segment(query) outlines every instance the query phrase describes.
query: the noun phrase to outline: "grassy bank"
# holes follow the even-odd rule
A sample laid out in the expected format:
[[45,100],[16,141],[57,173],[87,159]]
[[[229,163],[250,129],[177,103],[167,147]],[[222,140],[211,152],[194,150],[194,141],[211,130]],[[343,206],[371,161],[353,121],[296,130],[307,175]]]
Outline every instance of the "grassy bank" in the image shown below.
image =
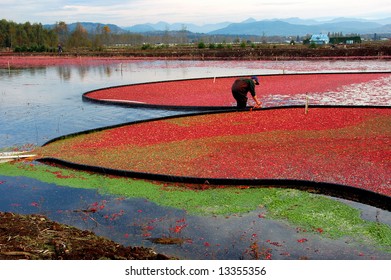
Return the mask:
[[206,44],[201,48],[196,44],[189,44],[185,45],[177,44],[173,45],[163,44],[156,45],[152,44],[148,44],[141,46],[107,47],[98,49],[82,48],[65,49],[61,55],[51,52],[0,52],[0,56],[5,55],[15,55],[20,56],[29,55],[68,56],[120,57],[144,59],[150,58],[155,59],[175,59],[198,60],[291,60],[316,59],[391,59],[391,44],[387,42],[373,43],[331,46],[333,45],[318,46],[279,44],[212,44]]

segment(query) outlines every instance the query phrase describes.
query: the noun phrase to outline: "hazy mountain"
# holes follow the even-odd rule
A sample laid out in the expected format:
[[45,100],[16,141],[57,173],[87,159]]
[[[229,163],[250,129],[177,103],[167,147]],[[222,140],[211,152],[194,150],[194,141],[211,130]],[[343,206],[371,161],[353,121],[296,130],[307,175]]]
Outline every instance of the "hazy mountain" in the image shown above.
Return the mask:
[[[391,17],[388,18],[375,20],[344,18],[338,18],[331,20],[320,20],[295,18],[279,19],[273,19],[258,21],[253,18],[249,18],[239,23],[225,22],[202,25],[197,25],[189,23],[178,23],[170,24],[166,22],[139,24],[128,27],[122,27],[112,24],[108,24],[85,22],[79,22],[89,33],[98,33],[104,26],[108,26],[112,34],[118,34],[127,32],[140,33],[159,33],[167,31],[185,31],[195,33],[203,33],[211,35],[221,34],[222,35],[242,35],[275,36],[303,36],[308,34],[341,32],[345,34],[355,33],[359,34],[382,33],[391,33],[390,27],[391,25]],[[78,23],[72,23],[67,25],[70,32],[74,31]],[[46,28],[53,28],[55,25],[45,25]]]
[[280,18],[268,20],[271,21],[281,21],[286,22],[291,24],[306,25],[314,25],[321,24],[322,22],[317,20],[311,19],[303,19],[295,17],[291,17],[293,18],[278,19]]
[[371,22],[370,20],[357,18],[352,18],[338,17],[340,18],[335,18],[330,20],[324,21],[322,22],[325,23],[333,23],[350,22],[354,21],[367,22]]
[[297,18],[273,19],[258,21],[253,18],[249,18],[239,23],[225,22],[214,24],[209,24],[200,26],[186,23],[179,23],[169,24],[165,22],[160,22],[153,24],[144,24],[123,28],[131,32],[172,31],[176,31],[185,29],[190,32],[199,33],[206,33],[212,35],[218,34],[231,35],[256,35],[275,36],[273,35],[289,36],[304,35],[318,33],[341,32],[345,34],[356,33],[360,34],[373,33],[377,32],[380,33],[388,32],[388,28],[383,26],[391,23],[391,18],[373,20],[350,18],[338,18],[330,20],[303,19]]
[[149,24],[138,24],[131,27],[125,27],[124,30],[131,32],[137,33],[152,32],[157,30],[152,26]]
[[373,20],[373,22],[376,22],[383,25],[390,25],[391,23],[391,17],[387,17],[389,18],[386,18],[378,20]]
[[352,33],[357,33],[361,34],[368,33],[372,33],[383,28],[381,24],[375,22],[361,21],[341,21],[325,23],[319,23],[314,25],[294,24],[279,20],[271,21],[273,20],[264,20],[250,23],[234,23],[224,28],[210,32],[208,33],[211,34],[240,35],[240,34],[247,35],[271,36],[275,35],[288,36],[298,35],[302,36],[307,34],[337,32],[341,32],[345,34]]
[[383,25],[382,27],[378,28],[376,32],[379,33],[391,33],[391,24],[386,24],[388,25]]
[[[80,22],[76,23],[73,23],[67,24],[68,30],[69,32],[73,32],[76,28],[79,23],[88,33],[99,33],[101,29],[105,26],[107,26],[110,28],[110,32],[114,34],[116,34],[125,33],[126,31],[118,26],[113,24],[94,23],[92,22]],[[55,26],[55,24],[51,24],[49,25],[44,25],[45,28],[49,29],[53,29]]]
[[326,23],[317,26],[315,25],[314,27],[323,29],[324,30],[329,30],[329,32],[333,32],[354,33],[362,33],[371,32],[377,28],[383,27],[382,26],[382,25],[378,23],[366,21],[362,21],[354,20],[353,21],[343,20],[345,21]]
[[280,35],[284,36],[295,35],[302,35],[309,34],[314,29],[310,26],[304,25],[298,25],[292,24],[282,21],[272,21],[266,20],[264,21],[259,21],[251,23],[234,23],[224,28],[207,33],[209,34],[240,35],[257,35],[261,36],[263,35],[267,36]]
[[214,30],[223,28],[232,23],[230,22],[224,22],[213,24],[207,24],[201,26],[189,23],[178,23],[170,24],[166,22],[157,22],[159,23],[151,24],[153,23],[140,24],[128,27],[124,27],[123,29],[131,32],[141,32],[164,31],[177,31],[185,29],[188,31],[196,33],[206,33],[210,32]]
[[257,21],[253,18],[249,18],[245,20],[240,23],[252,23]]

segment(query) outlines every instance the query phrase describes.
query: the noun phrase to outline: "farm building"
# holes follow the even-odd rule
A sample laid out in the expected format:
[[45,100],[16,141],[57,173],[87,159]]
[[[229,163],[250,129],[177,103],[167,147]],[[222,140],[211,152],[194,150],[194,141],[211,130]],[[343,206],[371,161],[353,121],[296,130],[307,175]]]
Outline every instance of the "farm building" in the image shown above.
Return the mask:
[[323,34],[315,34],[311,36],[310,42],[311,44],[313,43],[319,45],[321,45],[328,44],[330,40],[328,36],[329,35]]
[[361,43],[361,41],[362,41],[360,36],[345,36],[343,37],[330,37],[330,43],[333,44],[350,44]]

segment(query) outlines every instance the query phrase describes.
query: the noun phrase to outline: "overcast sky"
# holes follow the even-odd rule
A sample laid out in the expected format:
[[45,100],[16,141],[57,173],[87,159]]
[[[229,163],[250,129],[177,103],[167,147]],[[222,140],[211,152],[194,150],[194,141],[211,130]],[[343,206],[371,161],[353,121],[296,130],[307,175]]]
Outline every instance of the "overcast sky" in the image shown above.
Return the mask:
[[61,21],[68,23],[79,22],[97,22],[105,24],[112,23],[123,27],[146,23],[156,23],[160,21],[171,23],[192,23],[201,25],[226,21],[235,22],[243,21],[251,17],[257,20],[279,18],[299,17],[305,19],[330,19],[338,17],[357,17],[369,19],[387,18],[391,16],[391,5],[390,0],[190,0],[71,0],[67,1],[57,0],[0,0],[0,18],[19,23],[29,22],[34,23],[51,24]]

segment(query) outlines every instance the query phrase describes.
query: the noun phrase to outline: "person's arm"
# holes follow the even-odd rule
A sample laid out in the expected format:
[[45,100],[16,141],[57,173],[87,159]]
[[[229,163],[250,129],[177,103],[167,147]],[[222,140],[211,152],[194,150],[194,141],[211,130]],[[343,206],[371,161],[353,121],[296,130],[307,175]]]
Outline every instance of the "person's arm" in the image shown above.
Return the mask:
[[250,90],[251,95],[253,99],[256,103],[256,104],[255,108],[259,108],[261,106],[261,102],[258,99],[255,92],[255,84],[253,80],[250,80],[249,84],[250,86],[249,90]]
[[261,103],[258,99],[256,95],[252,96],[255,102],[256,102],[256,106],[253,107],[258,108],[261,106]]

